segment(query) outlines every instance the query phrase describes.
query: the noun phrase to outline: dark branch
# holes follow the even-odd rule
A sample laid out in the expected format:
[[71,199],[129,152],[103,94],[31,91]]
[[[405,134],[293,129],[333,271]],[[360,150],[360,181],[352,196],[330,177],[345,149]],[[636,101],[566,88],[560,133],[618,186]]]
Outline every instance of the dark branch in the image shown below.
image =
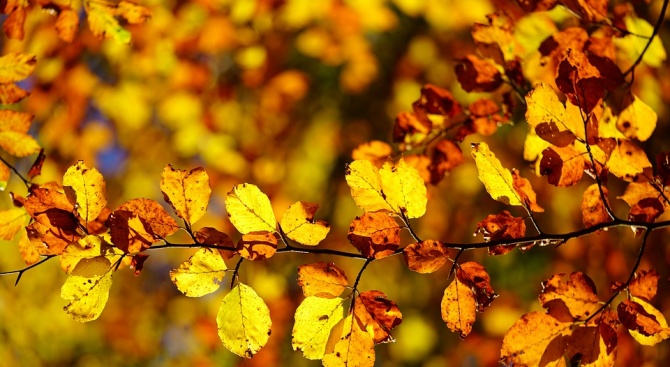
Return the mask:
[[654,38],[659,32],[664,19],[668,4],[670,0],[664,0],[660,14],[658,19],[655,25],[652,33],[649,38],[647,43],[635,62],[623,73],[624,77],[631,73],[634,73],[635,68],[640,64],[644,56],[654,39]]
[[25,272],[42,264],[43,263],[56,256],[57,255],[48,255],[44,257],[44,258],[37,262],[31,265],[27,266],[22,269],[4,272],[0,272],[0,276],[5,275],[18,274],[17,278],[15,282],[15,286],[19,284],[18,283]]

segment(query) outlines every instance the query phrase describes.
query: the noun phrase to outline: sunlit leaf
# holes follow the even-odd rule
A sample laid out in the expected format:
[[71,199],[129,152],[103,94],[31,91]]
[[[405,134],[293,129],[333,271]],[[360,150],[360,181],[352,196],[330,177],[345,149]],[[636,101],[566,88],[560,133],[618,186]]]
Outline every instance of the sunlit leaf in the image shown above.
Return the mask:
[[127,20],[131,24],[140,24],[145,22],[151,18],[151,12],[148,8],[126,0],[122,0],[117,4],[116,14],[122,17]]
[[73,41],[77,31],[79,27],[79,17],[76,11],[70,8],[61,9],[56,21],[55,28],[57,32],[59,37],[64,41],[68,43]]
[[491,285],[491,280],[489,275],[481,264],[471,261],[459,265],[456,272],[456,276],[459,281],[470,288],[474,294],[477,312],[482,312],[499,296],[494,291]]
[[584,172],[584,159],[580,153],[570,146],[564,147],[552,147],[548,148],[543,151],[539,169],[541,174],[548,176],[547,179],[550,184],[561,187],[571,186],[578,182],[582,177]]
[[651,269],[647,271],[645,270],[637,272],[635,278],[631,282],[628,289],[631,295],[644,300],[649,301],[656,295],[658,288],[658,283],[660,276],[656,270]]
[[40,151],[40,147],[33,137],[24,133],[21,133],[13,131],[0,131],[0,147],[8,153],[17,157],[24,157],[36,153]]
[[219,287],[225,275],[227,267],[221,255],[215,249],[204,248],[199,250],[192,256],[188,260],[181,263],[179,267],[170,271],[170,278],[177,288],[180,291],[189,297],[200,297],[215,292]]
[[441,242],[432,240],[425,240],[423,241],[409,245],[403,249],[403,257],[410,270],[422,273],[431,273],[437,271],[446,263],[449,258],[448,250]]
[[317,262],[311,264],[301,265],[298,269],[298,284],[301,288],[305,297],[316,296],[327,298],[331,298],[339,296],[344,290],[348,283],[345,272],[332,263]]
[[633,338],[639,343],[643,345],[653,346],[670,337],[670,329],[666,320],[662,313],[652,305],[641,299],[636,297],[631,297],[631,299],[622,301],[617,308],[618,317],[624,327],[626,327]]
[[393,209],[398,214],[402,213],[409,218],[417,218],[423,216],[426,210],[427,198],[426,187],[423,180],[417,171],[413,168],[407,165],[402,157],[396,166],[392,165],[389,161],[385,163],[379,172],[385,200]]
[[358,206],[366,212],[372,212],[383,211],[392,212],[394,210],[386,200],[382,190],[381,178],[378,170],[370,161],[364,160],[358,160],[348,164],[345,173],[345,177],[348,184],[351,189],[351,194]]
[[112,272],[109,268],[103,275],[90,276],[70,275],[64,284],[61,289],[61,298],[69,302],[63,309],[75,320],[81,322],[93,321],[99,317],[103,310],[109,297],[109,293],[112,283]]
[[502,78],[500,73],[497,69],[495,64],[490,61],[480,58],[474,55],[467,55],[466,57],[459,59],[455,67],[455,72],[459,82],[464,90],[468,92],[491,92],[498,88],[502,83]]
[[267,343],[270,333],[271,322],[269,309],[265,303],[252,288],[242,283],[238,283],[224,298],[219,309],[217,316],[218,334],[224,346],[229,350],[240,357],[251,358]]
[[[491,241],[521,238],[525,236],[526,230],[525,219],[513,216],[507,211],[502,211],[501,213],[489,215],[483,220],[477,224],[476,234],[482,234],[485,241]],[[507,253],[517,246],[513,245],[497,245],[489,247],[489,255],[502,255]]]
[[623,102],[626,107],[619,113],[616,123],[617,129],[623,133],[628,139],[636,139],[640,141],[646,141],[652,134],[656,126],[658,117],[655,111],[632,93],[628,93],[624,98]]
[[195,168],[187,172],[183,170],[175,169],[169,163],[162,172],[160,185],[165,201],[171,205],[177,215],[191,225],[199,220],[206,213],[211,193],[209,178],[204,168],[200,167]]
[[[582,219],[585,227],[588,228],[603,223],[611,221],[611,218],[605,207],[605,203],[609,204],[609,200],[607,199],[608,189],[597,184],[591,184],[584,192],[581,204]],[[600,190],[602,189],[606,201],[603,202]]]
[[291,205],[287,210],[282,217],[280,224],[283,231],[287,237],[295,241],[304,245],[316,246],[324,239],[330,230],[329,224],[321,220],[317,221],[314,220],[314,214],[319,207],[318,204],[300,201]]
[[599,306],[599,301],[594,283],[588,276],[580,272],[573,272],[566,279],[565,274],[555,274],[546,280],[542,282],[542,292],[539,297],[540,302],[545,308],[549,302],[557,299],[562,301],[567,307],[572,316],[579,319],[590,316],[595,309]]
[[22,80],[28,77],[34,70],[36,66],[37,60],[34,55],[19,53],[10,53],[0,57],[0,83],[10,83]]
[[242,257],[252,261],[257,260],[264,260],[270,258],[275,254],[277,247],[277,239],[272,232],[251,232],[243,235],[237,245],[237,251]]
[[354,316],[358,319],[368,332],[373,336],[373,340],[375,344],[391,342],[395,341],[389,331],[402,323],[402,314],[394,301],[388,299],[386,295],[379,291],[373,290],[360,293],[355,302]]
[[0,211],[0,239],[9,241],[12,240],[18,231],[25,226],[28,215],[24,209],[15,207],[7,210]]
[[272,207],[269,199],[256,185],[246,184],[236,185],[226,196],[225,203],[229,218],[238,231],[244,234],[251,232],[263,231],[272,232],[276,231],[276,221]]
[[392,147],[388,144],[384,142],[377,140],[372,141],[361,144],[354,149],[351,156],[353,160],[366,160],[370,161],[379,168],[383,165],[383,164],[392,153]]
[[610,172],[616,176],[627,181],[635,181],[644,171],[652,166],[644,150],[632,142],[625,140],[618,140],[617,146],[613,151],[606,165]]
[[[624,18],[624,23],[628,32],[631,32],[620,39],[614,39],[615,44],[620,50],[620,54],[624,55],[632,61],[639,57],[647,45],[648,41],[647,37],[653,34],[653,26],[646,20],[633,15],[629,15]],[[644,54],[642,61],[648,65],[655,68],[660,67],[667,57],[665,49],[659,36],[655,35],[648,50]]]
[[391,255],[399,247],[400,241],[400,227],[395,220],[387,214],[379,212],[380,213],[365,213],[352,221],[349,229],[348,240],[365,256],[371,258],[381,258]]
[[123,204],[109,216],[108,225],[110,229],[111,239],[112,243],[124,252],[131,253],[137,252],[149,247],[153,244],[170,235],[179,228],[174,220],[159,203],[153,200],[141,198],[136,198],[128,201]]
[[81,275],[85,274],[94,275],[103,275],[118,258],[122,253],[116,249],[99,236],[89,235],[75,242],[70,243],[65,249],[61,255],[60,260],[61,267],[65,273],[73,275]]
[[455,278],[445,290],[441,303],[441,311],[442,319],[446,322],[447,326],[450,330],[458,332],[461,338],[465,338],[471,331],[476,317],[476,303],[474,295],[470,288]]
[[219,246],[218,250],[222,257],[227,260],[233,257],[236,253],[236,246],[227,234],[223,233],[212,227],[202,227],[194,233],[195,239],[198,243]]
[[131,36],[130,32],[122,27],[118,22],[114,15],[116,14],[116,8],[105,2],[94,2],[89,1],[84,2],[87,14],[87,18],[91,32],[96,36],[102,38],[111,39],[122,44],[128,44],[131,40]]
[[301,351],[304,357],[308,359],[320,359],[324,356],[328,339],[333,328],[344,316],[344,309],[343,305],[344,299],[338,297],[332,298],[325,298],[313,296],[309,296],[303,300],[296,310],[295,317],[295,322],[292,334],[292,343],[293,349]]
[[84,162],[80,160],[74,165],[68,168],[63,177],[63,184],[67,196],[71,203],[76,204],[76,208],[80,216],[87,222],[94,220],[100,213],[107,203],[106,194],[106,184],[104,178],[97,169],[87,167]]
[[569,101],[567,101],[565,106],[560,101],[552,87],[544,83],[539,83],[525,97],[527,104],[526,119],[531,127],[533,127],[540,137],[554,145],[561,147],[567,146],[577,138],[585,139],[584,126],[580,109]]
[[334,351],[325,355],[322,360],[324,367],[370,367],[374,366],[375,357],[374,344],[371,334],[367,332],[365,328],[355,315],[351,314],[345,318],[343,331],[339,341],[335,344]]

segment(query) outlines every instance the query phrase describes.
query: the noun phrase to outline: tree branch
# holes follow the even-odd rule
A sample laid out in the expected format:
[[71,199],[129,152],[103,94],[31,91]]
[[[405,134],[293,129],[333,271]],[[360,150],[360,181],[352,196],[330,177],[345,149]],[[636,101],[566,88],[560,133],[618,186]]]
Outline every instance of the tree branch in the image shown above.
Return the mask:
[[30,265],[18,270],[9,271],[5,272],[0,272],[0,276],[5,275],[18,274],[17,278],[15,282],[15,286],[17,285],[21,278],[23,274],[29,270],[38,266],[52,258],[56,256],[57,255],[46,255],[44,258],[37,262],[31,265]]
[[662,6],[660,14],[658,19],[655,25],[652,33],[649,38],[647,43],[641,53],[637,59],[623,74],[624,77],[629,74],[633,73],[633,79],[634,77],[634,71],[636,67],[640,64],[644,56],[654,39],[654,38],[658,33],[663,22],[667,8],[668,4],[670,0],[664,0]]

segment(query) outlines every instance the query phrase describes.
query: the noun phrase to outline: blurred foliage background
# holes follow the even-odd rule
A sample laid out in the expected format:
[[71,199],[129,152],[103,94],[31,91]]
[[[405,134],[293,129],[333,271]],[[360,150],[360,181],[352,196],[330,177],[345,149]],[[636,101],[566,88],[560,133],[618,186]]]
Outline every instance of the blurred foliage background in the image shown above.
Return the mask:
[[[321,246],[355,251],[345,239],[350,221],[359,214],[344,180],[344,165],[357,145],[375,139],[389,142],[396,114],[410,109],[423,84],[429,82],[449,89],[465,105],[482,96],[463,92],[453,73],[454,59],[475,52],[469,29],[474,22],[486,22],[486,15],[502,8],[516,19],[523,13],[511,0],[190,0],[145,0],[140,3],[152,10],[152,20],[140,25],[123,25],[133,33],[130,46],[94,38],[84,22],[72,43],[62,42],[54,31],[55,17],[33,5],[28,12],[24,41],[2,39],[2,53],[20,51],[38,55],[37,71],[20,85],[32,93],[19,107],[36,116],[32,132],[49,156],[38,182],[59,181],[66,168],[80,159],[105,174],[110,209],[136,196],[162,201],[159,185],[160,173],[167,162],[185,170],[202,164],[210,175],[214,195],[207,215],[198,226],[213,226],[238,238],[226,216],[222,199],[235,183],[251,182],[269,195],[278,215],[297,199],[321,204],[316,216],[331,223],[334,229]],[[225,290],[200,299],[184,298],[169,281],[168,272],[191,254],[190,250],[154,250],[139,278],[126,269],[116,274],[108,305],[99,320],[85,325],[71,320],[63,311],[59,290],[66,277],[53,260],[25,274],[17,288],[12,277],[0,277],[0,365],[11,366],[317,366],[290,349],[293,314],[302,297],[295,280],[298,265],[319,260],[337,262],[352,280],[363,262],[326,256],[283,254],[265,262],[245,262],[240,275],[270,306],[274,329],[269,343],[253,360],[242,360],[224,349],[216,333],[215,314]],[[483,250],[464,255],[484,263],[500,296],[478,320],[473,333],[464,341],[448,331],[440,317],[439,303],[447,283],[448,268],[427,276],[409,272],[398,255],[372,264],[362,278],[361,289],[379,289],[400,305],[404,322],[395,330],[396,344],[377,346],[377,366],[496,366],[503,334],[523,313],[536,308],[540,282],[555,272],[584,271],[592,277],[605,299],[611,281],[624,279],[638,251],[629,229],[577,239],[559,248],[536,248],[489,259]],[[428,214],[415,224],[420,237],[470,243],[477,222],[504,207],[487,196],[468,153],[465,162],[437,186],[429,188]],[[549,231],[564,232],[581,228],[578,194],[587,186],[586,182],[565,190],[551,187],[541,178],[533,177],[530,165],[521,159],[526,130],[522,111],[514,115],[515,125],[505,125],[492,137],[470,136],[460,147],[467,153],[470,142],[486,140],[506,167],[518,167],[531,181],[546,212],[538,219]],[[642,65],[636,75],[636,93],[660,115],[656,133],[644,146],[650,154],[669,149],[667,104],[670,93],[669,70],[664,66],[655,70]],[[618,366],[652,364],[669,359],[667,346],[642,347],[623,335],[619,343]],[[527,42],[529,55],[553,30],[536,19],[517,23],[516,36]],[[654,235],[641,268],[656,267],[665,279],[670,254],[661,237]],[[0,245],[0,270],[13,270],[24,266],[14,244]],[[661,1],[635,2],[637,14],[653,23],[658,15]],[[572,16],[560,7],[551,12],[552,19],[569,23]],[[14,179],[6,190],[26,194],[19,180]],[[658,301],[668,316],[670,297]],[[620,195],[624,187],[614,183],[610,191]],[[15,161],[25,173],[31,162]],[[2,196],[3,209],[11,205],[7,195]],[[668,39],[667,29],[662,30],[661,39]]]

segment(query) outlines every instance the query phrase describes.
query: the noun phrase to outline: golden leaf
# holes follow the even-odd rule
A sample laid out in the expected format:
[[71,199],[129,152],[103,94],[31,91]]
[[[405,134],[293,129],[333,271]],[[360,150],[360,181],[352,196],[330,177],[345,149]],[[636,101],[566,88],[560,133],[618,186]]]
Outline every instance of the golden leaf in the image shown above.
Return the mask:
[[661,312],[643,299],[631,296],[630,300],[626,300],[620,304],[617,308],[619,319],[628,330],[631,335],[638,343],[648,346],[653,346],[670,337],[670,329],[666,320]]
[[387,161],[383,166],[379,172],[381,180],[382,189],[385,197],[385,201],[390,205],[395,212],[399,214],[403,213],[408,218],[419,218],[425,214],[427,202],[427,193],[425,184],[423,180],[416,169],[406,164],[402,157],[396,166]]
[[110,39],[122,44],[128,44],[131,40],[131,35],[129,31],[120,26],[117,20],[114,16],[116,12],[115,8],[104,2],[92,2],[88,1],[84,3],[90,30],[96,36],[101,38]]
[[306,297],[296,310],[295,317],[295,322],[292,334],[292,345],[294,350],[300,350],[305,358],[310,359],[322,359],[325,353],[326,345],[332,329],[344,316],[344,309],[343,305],[344,299],[338,297],[332,298],[325,298],[313,296]]
[[540,137],[549,142],[557,146],[565,146],[571,143],[577,138],[584,140],[585,136],[584,124],[582,119],[581,110],[569,101],[567,101],[565,106],[561,103],[552,87],[544,83],[539,83],[525,96],[527,104],[526,119],[531,127],[533,127]]
[[366,213],[354,219],[351,224],[349,230],[348,238],[352,245],[358,249],[360,253],[369,258],[380,258],[392,255],[399,246],[400,242],[400,227],[395,220],[387,214],[381,212],[379,213]]
[[217,250],[207,248],[202,248],[187,260],[180,264],[179,268],[170,270],[170,278],[180,292],[184,293],[187,297],[200,297],[215,292],[219,287],[225,275],[227,267],[222,257]]
[[616,176],[629,182],[637,180],[638,175],[642,174],[645,170],[652,167],[651,163],[643,149],[628,140],[619,139],[617,146],[613,151],[606,165],[610,172]]
[[162,172],[160,185],[165,201],[171,205],[177,215],[188,223],[192,225],[200,219],[206,213],[211,193],[209,178],[204,168],[200,167],[195,168],[187,172],[183,170],[175,169],[169,163]]
[[282,217],[280,225],[287,237],[301,244],[305,245],[316,246],[326,237],[330,230],[329,224],[323,221],[314,221],[314,215],[319,206],[318,204],[300,201],[291,205],[286,211]]
[[424,240],[424,241],[412,244],[403,249],[403,257],[410,270],[420,273],[431,273],[440,269],[446,262],[449,258],[448,254],[448,250],[441,242],[432,240]]
[[264,260],[270,258],[276,253],[277,247],[277,239],[272,232],[251,232],[243,235],[239,241],[236,249],[240,256],[246,259],[254,261],[257,260]]
[[361,292],[355,302],[354,315],[372,336],[375,344],[392,342],[396,342],[389,331],[402,323],[402,315],[395,302],[387,298],[385,293],[375,290]]
[[626,106],[619,114],[616,121],[616,128],[620,131],[629,139],[636,139],[640,141],[646,141],[652,134],[656,126],[658,117],[655,111],[631,92],[624,97],[624,105]]
[[25,209],[17,207],[6,210],[0,211],[0,239],[9,241],[12,240],[18,231],[25,226],[28,215]]
[[[599,185],[597,183],[591,185],[584,191],[581,205],[581,209],[583,222],[586,228],[594,226],[598,224],[607,222],[612,220],[606,209],[605,205],[601,197]],[[603,192],[607,205],[610,202],[607,200],[608,190],[606,187],[602,187]]]
[[81,159],[74,165],[68,168],[63,177],[63,184],[67,197],[72,204],[76,206],[77,211],[86,223],[95,220],[106,205],[107,201],[105,194],[106,190],[106,184],[104,178],[97,169],[93,168],[89,169]]
[[13,131],[0,131],[0,148],[1,148],[10,154],[17,157],[24,157],[36,153],[40,151],[40,147],[33,137],[24,133],[21,133]]
[[60,263],[61,267],[66,274],[81,275],[84,273],[102,275],[110,268],[111,264],[117,261],[119,256],[124,255],[120,251],[112,246],[99,236],[93,235],[89,235],[75,242],[70,243],[64,250],[60,258]]
[[393,212],[394,210],[385,199],[385,195],[382,192],[382,187],[380,174],[378,169],[374,166],[372,162],[365,160],[357,160],[347,165],[345,172],[345,178],[351,190],[351,194],[357,205],[366,212],[373,212],[382,211]]
[[574,272],[569,275],[568,279],[564,279],[564,274],[555,274],[546,280],[542,282],[543,290],[539,297],[540,302],[545,308],[549,302],[555,300],[561,300],[567,307],[571,315],[578,319],[590,316],[595,309],[599,306],[599,301],[593,281],[586,275],[580,272]]
[[61,289],[61,298],[70,301],[63,309],[75,320],[81,322],[85,322],[92,321],[98,318],[102,312],[108,299],[110,290],[112,283],[112,272],[110,268],[102,275],[97,275],[88,277],[79,275],[70,275]]
[[456,277],[445,290],[441,303],[441,312],[442,318],[446,323],[448,328],[453,331],[457,331],[461,338],[465,338],[471,331],[475,320],[476,302],[473,293],[469,287],[461,282]]
[[35,69],[37,60],[34,55],[19,53],[10,53],[0,57],[0,83],[10,83],[22,80],[28,77]]
[[244,234],[251,232],[265,231],[272,232],[276,232],[276,221],[272,207],[269,198],[255,185],[245,183],[245,184],[236,185],[226,196],[225,203],[229,218],[238,231]]
[[504,168],[493,152],[489,148],[487,143],[472,143],[472,155],[475,159],[475,161],[479,174],[479,178],[492,198],[508,205],[521,206],[526,206],[519,194],[515,189],[514,180],[511,173],[508,169]]
[[658,283],[660,276],[657,271],[652,269],[648,271],[643,270],[643,271],[636,272],[635,277],[631,282],[629,286],[629,291],[632,296],[643,299],[649,301],[656,295],[658,288]]
[[219,309],[217,316],[218,334],[224,346],[229,350],[240,357],[251,358],[266,344],[269,338],[271,325],[270,312],[268,307],[252,288],[242,283],[238,283],[224,298]]
[[324,367],[373,367],[375,359],[374,344],[372,337],[358,319],[352,313],[344,319],[344,326],[341,337],[335,345],[333,352],[325,355],[322,361]]
[[344,290],[348,283],[345,273],[339,268],[332,263],[317,262],[311,264],[301,265],[298,269],[298,284],[302,289],[305,297],[316,296],[327,298],[331,298],[339,296]]

